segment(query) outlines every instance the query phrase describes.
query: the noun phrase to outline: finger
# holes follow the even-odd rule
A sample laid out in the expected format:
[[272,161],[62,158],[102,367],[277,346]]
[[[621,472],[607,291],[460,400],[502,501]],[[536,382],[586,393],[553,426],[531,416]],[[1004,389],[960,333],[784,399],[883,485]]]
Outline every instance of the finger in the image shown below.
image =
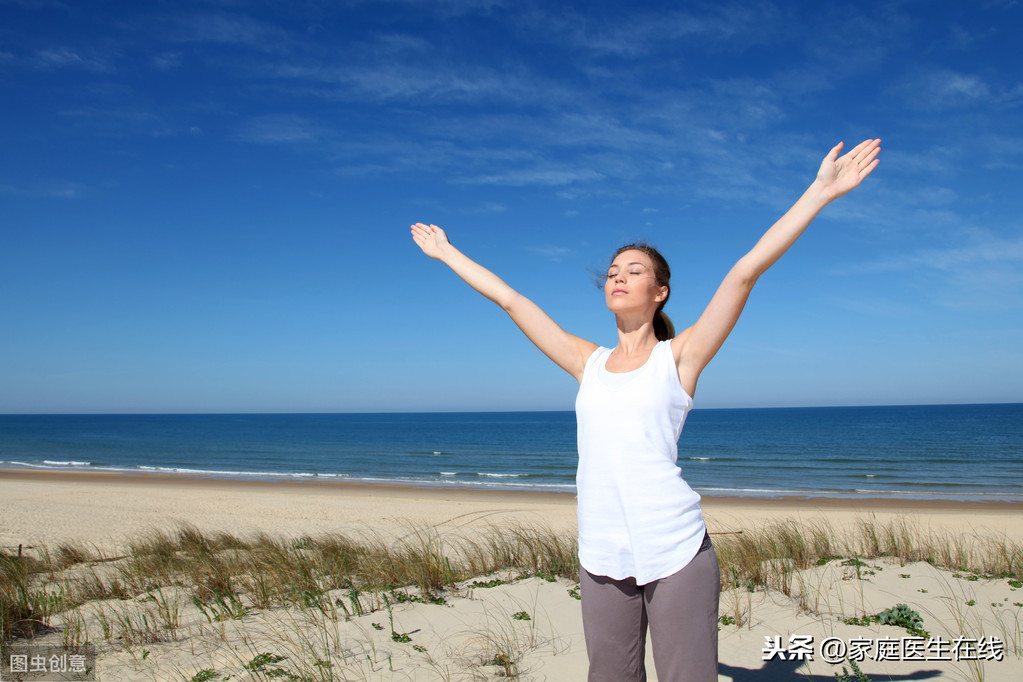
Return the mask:
[[880,152],[880,146],[874,146],[862,150],[861,155],[856,158],[857,168],[862,169],[874,162],[875,163]]
[[832,148],[826,158],[833,160],[837,158],[842,149],[845,143],[841,141]]
[[417,244],[422,245],[430,238],[430,233],[423,228],[417,225],[413,225],[411,231],[411,235],[413,239]]
[[860,170],[859,175],[860,180],[868,176],[879,164],[879,159],[875,158],[866,168]]
[[871,150],[879,147],[880,143],[880,139],[868,139],[857,145],[853,150],[849,152],[849,156],[859,161],[871,152]]

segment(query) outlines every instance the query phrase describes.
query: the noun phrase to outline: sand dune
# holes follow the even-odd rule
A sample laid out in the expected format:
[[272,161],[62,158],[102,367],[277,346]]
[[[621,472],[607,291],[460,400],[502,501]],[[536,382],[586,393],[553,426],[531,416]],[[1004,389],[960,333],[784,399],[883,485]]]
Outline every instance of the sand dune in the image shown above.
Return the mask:
[[[294,675],[294,679],[431,680],[523,679],[560,681],[585,679],[586,661],[579,604],[573,593],[574,582],[508,573],[463,581],[442,595],[446,603],[382,603],[381,595],[361,595],[369,612],[358,616],[344,590],[325,597],[320,608],[281,607],[258,609],[243,603],[240,617],[219,620],[194,605],[187,589],[166,587],[155,600],[151,592],[85,605],[80,622],[52,621],[57,630],[78,627],[97,645],[99,679],[152,680],[235,679]],[[788,594],[775,590],[731,588],[722,593],[719,679],[741,682],[804,679],[830,682],[851,657],[872,680],[1023,680],[1023,591],[1006,577],[983,577],[922,562],[900,564],[891,560],[840,557],[790,575]],[[574,498],[570,495],[437,490],[345,484],[232,482],[178,477],[10,471],[0,471],[0,544],[9,552],[31,552],[69,542],[88,545],[104,556],[115,557],[132,537],[157,529],[172,530],[187,523],[204,532],[267,533],[293,537],[341,532],[358,537],[399,537],[414,527],[452,538],[518,524],[543,524],[555,533],[574,534]],[[705,499],[705,511],[716,541],[782,521],[808,525],[826,523],[838,533],[852,532],[858,522],[900,520],[936,537],[975,538],[978,553],[994,538],[1008,547],[1023,540],[1022,516],[1016,506],[884,501]],[[159,641],[137,642],[103,638],[104,624],[154,614],[161,601],[177,608],[178,627]],[[866,619],[899,604],[920,615],[926,636]],[[60,645],[63,636],[58,630],[33,643]],[[647,671],[656,679],[649,650]]]

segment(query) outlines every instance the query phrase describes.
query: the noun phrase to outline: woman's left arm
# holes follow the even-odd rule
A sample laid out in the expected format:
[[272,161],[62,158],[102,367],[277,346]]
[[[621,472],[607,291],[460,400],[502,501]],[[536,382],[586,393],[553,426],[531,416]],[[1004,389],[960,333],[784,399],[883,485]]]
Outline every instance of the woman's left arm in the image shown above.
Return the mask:
[[735,325],[758,278],[786,252],[827,204],[857,187],[877,166],[881,139],[865,140],[840,158],[843,142],[836,145],[823,160],[816,179],[799,199],[761,238],[752,249],[737,262],[725,277],[709,304],[696,323],[675,337],[672,343],[683,388],[692,396],[700,374],[721,347]]

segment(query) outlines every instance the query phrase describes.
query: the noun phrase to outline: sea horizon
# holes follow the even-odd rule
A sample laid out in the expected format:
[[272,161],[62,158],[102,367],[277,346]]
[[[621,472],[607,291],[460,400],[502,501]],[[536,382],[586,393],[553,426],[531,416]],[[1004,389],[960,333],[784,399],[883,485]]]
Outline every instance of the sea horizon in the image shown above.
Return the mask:
[[[506,410],[388,410],[364,411],[318,410],[273,411],[267,410],[234,411],[226,410],[194,411],[129,411],[35,412],[0,412],[0,417],[100,416],[205,416],[264,415],[396,415],[445,414],[491,414],[563,412],[570,412],[574,410],[542,410],[508,409]],[[945,407],[972,406],[1002,406],[1023,405],[1023,402],[1000,401],[992,402],[978,402],[952,403],[888,403],[866,404],[816,405],[788,405],[725,407],[707,407],[696,405],[691,411],[748,410],[830,409],[861,408]]]
[[[0,467],[11,468],[141,473],[263,480],[332,480],[427,487],[575,492],[575,414],[570,411],[488,411],[482,412],[256,413],[0,414]],[[960,404],[803,407],[704,408],[691,411],[679,443],[678,464],[684,477],[700,494],[728,496],[932,499],[1023,502],[1023,403],[970,403]]]

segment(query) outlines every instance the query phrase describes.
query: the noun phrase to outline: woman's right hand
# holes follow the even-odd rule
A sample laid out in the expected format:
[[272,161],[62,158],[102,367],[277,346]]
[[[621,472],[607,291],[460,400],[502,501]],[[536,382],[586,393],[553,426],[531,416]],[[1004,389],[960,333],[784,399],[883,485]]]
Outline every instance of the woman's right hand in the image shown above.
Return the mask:
[[421,223],[416,223],[411,226],[411,234],[414,241],[422,250],[426,255],[434,259],[442,260],[443,252],[449,243],[445,233],[442,229],[435,225],[428,225]]

